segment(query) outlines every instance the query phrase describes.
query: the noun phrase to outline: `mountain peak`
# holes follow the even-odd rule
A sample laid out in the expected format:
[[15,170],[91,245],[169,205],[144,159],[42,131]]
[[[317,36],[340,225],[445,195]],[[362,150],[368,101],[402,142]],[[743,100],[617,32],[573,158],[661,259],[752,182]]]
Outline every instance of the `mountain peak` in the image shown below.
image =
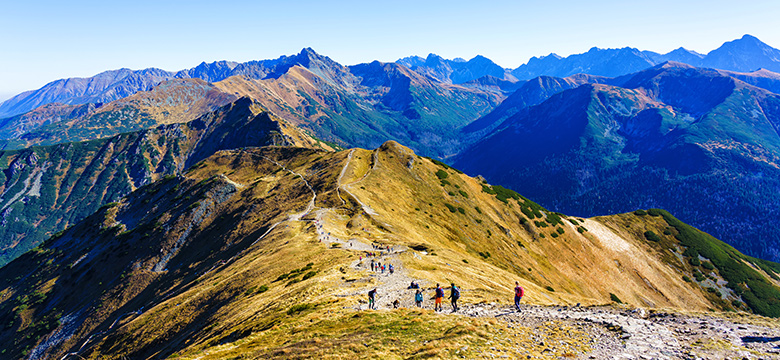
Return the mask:
[[749,34],[744,34],[742,38],[738,39],[745,41],[745,40],[752,41],[756,41],[761,42],[758,38]]
[[298,55],[301,56],[310,56],[319,57],[320,55],[310,47],[306,47],[302,49]]

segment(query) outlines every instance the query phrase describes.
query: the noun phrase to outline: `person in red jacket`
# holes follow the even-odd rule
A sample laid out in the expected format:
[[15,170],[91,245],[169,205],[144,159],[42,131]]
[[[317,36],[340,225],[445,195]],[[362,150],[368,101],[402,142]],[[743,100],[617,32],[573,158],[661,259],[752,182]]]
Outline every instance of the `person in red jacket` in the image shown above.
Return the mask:
[[524,291],[523,287],[518,284],[520,283],[516,281],[516,286],[514,290],[515,294],[514,301],[516,310],[519,312],[520,310],[520,302],[522,298],[524,295]]

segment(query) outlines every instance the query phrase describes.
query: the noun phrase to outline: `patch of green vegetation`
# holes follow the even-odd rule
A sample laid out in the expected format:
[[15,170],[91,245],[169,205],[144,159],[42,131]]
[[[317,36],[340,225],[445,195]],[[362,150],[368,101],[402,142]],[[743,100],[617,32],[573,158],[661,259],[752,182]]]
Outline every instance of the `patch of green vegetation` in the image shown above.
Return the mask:
[[683,275],[682,278],[685,282],[689,282],[689,283],[693,281],[686,275]]
[[306,280],[313,277],[317,275],[317,272],[315,271],[309,271],[303,276],[302,280]]
[[542,221],[534,221],[534,223],[536,226],[541,228],[548,227],[548,224],[546,222]]
[[706,279],[702,273],[697,269],[694,269],[693,274],[696,281],[701,282],[705,280]]
[[457,210],[459,212],[462,214],[465,214],[465,209],[461,207],[458,207]]
[[479,252],[478,254],[485,259],[487,259],[491,257],[491,254],[487,251],[483,252]]
[[662,240],[661,239],[657,234],[652,231],[649,230],[644,232],[644,235],[647,240],[654,242],[659,242]]
[[691,257],[693,258],[689,258],[689,263],[693,266],[700,266],[701,264],[701,262],[698,257]]
[[314,307],[314,306],[310,304],[306,303],[300,303],[302,304],[297,304],[290,307],[287,311],[287,315],[293,316],[301,313],[307,310],[315,308]]
[[658,216],[662,216],[665,211],[658,209],[649,209],[648,211],[647,209],[647,214],[651,216],[657,217]]
[[475,211],[476,210],[478,214],[482,214],[482,211],[479,207],[475,207]]
[[451,167],[445,163],[438,160],[431,158],[427,158],[430,160],[435,164],[445,168],[446,169],[450,169],[460,174],[462,174],[462,171],[459,170]]
[[454,206],[448,203],[443,204],[445,205],[450,212],[455,213],[457,210]]
[[577,231],[581,234],[588,231],[587,229],[581,226],[577,228]]
[[645,210],[639,209],[632,212],[636,215],[641,216],[647,215],[647,212]]
[[714,270],[714,266],[711,262],[707,261],[703,261],[702,263],[701,261],[701,267],[708,270]]
[[554,238],[558,238],[559,236],[557,232],[553,232],[549,234]]
[[563,215],[558,213],[549,212],[548,214],[547,212],[546,220],[550,225],[554,226],[559,225],[563,225],[562,219],[560,215]]
[[697,229],[680,221],[664,210],[652,209],[647,213],[651,214],[655,212],[662,216],[669,226],[675,229],[677,233],[676,237],[682,245],[688,247],[687,252],[692,249],[711,261],[713,265],[727,282],[726,286],[741,296],[743,300],[752,311],[761,315],[773,317],[780,317],[780,290],[759,273],[744,262],[753,263],[760,267],[773,268],[780,265],[767,261],[748,257],[740,253],[732,247]]
[[448,177],[448,173],[445,171],[440,169],[436,171],[435,175],[441,180],[443,180],[447,178]]
[[623,303],[615,294],[611,293],[609,293],[611,301],[612,301],[616,303],[621,304]]
[[545,289],[551,292],[555,292],[554,288],[548,285],[548,286],[545,287]]
[[556,232],[559,234],[564,234],[565,230],[563,228],[559,227],[557,229],[556,227]]
[[469,197],[467,193],[466,192],[462,190],[458,190],[458,192],[459,192],[461,196],[468,198]]

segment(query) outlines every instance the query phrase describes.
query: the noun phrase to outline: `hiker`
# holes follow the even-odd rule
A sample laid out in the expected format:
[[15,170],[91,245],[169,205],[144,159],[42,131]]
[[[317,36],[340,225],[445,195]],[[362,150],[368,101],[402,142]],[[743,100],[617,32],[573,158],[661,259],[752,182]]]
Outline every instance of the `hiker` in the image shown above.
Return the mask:
[[437,311],[441,311],[442,309],[442,300],[444,296],[444,291],[437,282],[435,292],[435,303],[434,310]]
[[394,272],[394,267],[391,263],[389,266],[389,273],[392,275]]
[[399,305],[400,305],[400,302],[397,298],[392,304],[394,309],[398,309]]
[[449,298],[451,299],[451,304],[453,309],[452,312],[456,312],[458,310],[457,301],[459,299],[460,295],[460,289],[457,288],[454,283],[451,283],[451,294]]
[[375,287],[373,290],[369,291],[368,295],[369,299],[369,303],[368,308],[371,309],[376,309],[376,304],[375,299],[377,291],[377,290]]
[[384,274],[386,266],[383,264],[381,267],[381,273]]
[[423,296],[421,290],[418,288],[415,294],[415,302],[417,307],[420,308],[422,307]]
[[413,280],[408,288],[409,289],[419,289],[419,284],[418,284],[414,281]]
[[515,294],[514,299],[515,307],[518,312],[520,311],[520,302],[522,298],[524,295],[524,291],[523,287],[518,284],[520,283],[516,281],[516,286],[514,290]]
[[371,270],[372,271],[376,270],[375,269],[375,263],[373,259],[372,259],[370,264]]

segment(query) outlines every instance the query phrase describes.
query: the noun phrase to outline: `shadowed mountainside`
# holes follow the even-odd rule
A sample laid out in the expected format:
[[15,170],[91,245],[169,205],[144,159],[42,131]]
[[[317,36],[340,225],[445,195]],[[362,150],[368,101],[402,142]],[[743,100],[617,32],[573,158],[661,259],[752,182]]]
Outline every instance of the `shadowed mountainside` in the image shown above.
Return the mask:
[[618,213],[637,208],[657,207],[667,209],[685,221],[695,225],[749,254],[770,259],[780,259],[780,230],[772,219],[778,215],[780,199],[776,190],[780,184],[780,136],[780,96],[711,70],[695,68],[677,63],[666,63],[613,81],[621,85],[589,84],[557,93],[545,101],[517,112],[477,143],[459,155],[454,164],[471,174],[481,174],[492,181],[506,186],[525,189],[528,196],[553,209],[583,215]]
[[156,128],[123,134],[104,139],[0,152],[0,240],[0,264],[4,264],[22,254],[54,233],[74,224],[95,211],[101,206],[119,199],[137,188],[169,175],[174,175],[219,150],[247,146],[270,145],[295,145],[307,147],[329,147],[310,138],[291,125],[269,114],[251,99],[242,98],[190,122],[165,125]]

